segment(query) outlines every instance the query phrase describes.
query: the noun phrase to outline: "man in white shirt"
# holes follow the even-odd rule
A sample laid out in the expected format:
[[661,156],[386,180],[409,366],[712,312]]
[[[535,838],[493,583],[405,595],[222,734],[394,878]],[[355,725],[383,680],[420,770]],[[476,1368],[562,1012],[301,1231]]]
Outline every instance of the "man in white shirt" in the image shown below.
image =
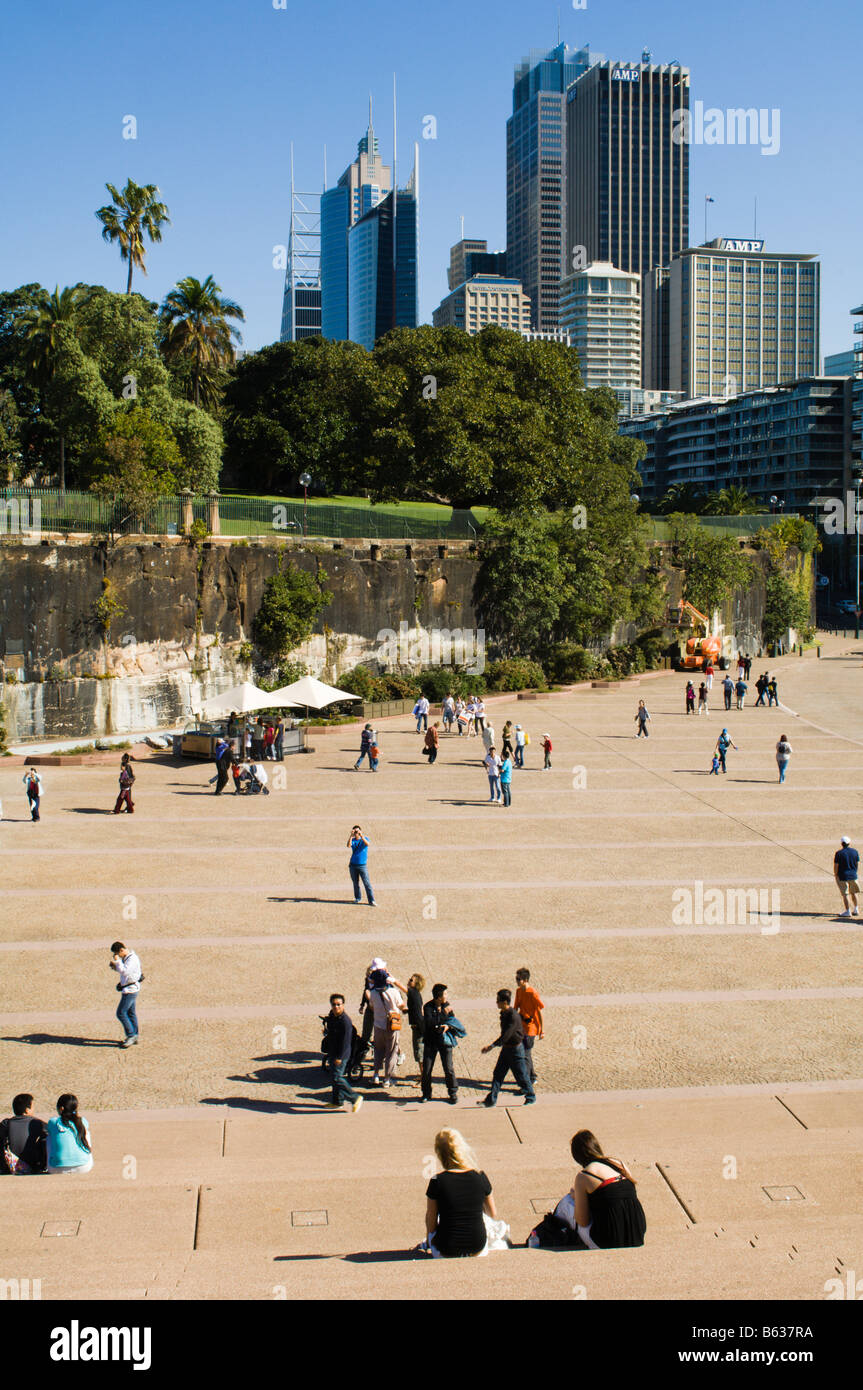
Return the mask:
[[140,960],[137,954],[120,941],[116,941],[111,946],[112,956],[109,967],[119,973],[119,982],[117,988],[121,996],[116,1015],[123,1028],[125,1036],[119,1047],[127,1048],[138,1043],[138,1023],[136,1011],[136,1002],[143,976]]
[[415,705],[413,712],[417,720],[417,725],[416,732],[427,731],[428,727],[428,715],[430,707],[428,699],[423,695],[421,695]]
[[492,745],[483,761],[488,773],[490,793],[489,801],[501,803],[502,797],[500,779],[501,759],[497,754],[494,746]]

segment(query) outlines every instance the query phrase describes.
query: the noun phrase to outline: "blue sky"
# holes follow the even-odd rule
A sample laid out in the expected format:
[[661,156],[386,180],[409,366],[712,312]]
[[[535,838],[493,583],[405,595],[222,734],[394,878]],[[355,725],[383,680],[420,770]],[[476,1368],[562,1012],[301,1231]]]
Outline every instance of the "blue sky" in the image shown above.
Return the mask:
[[[446,290],[446,264],[464,214],[466,236],[486,237],[492,250],[505,246],[505,122],[510,112],[514,64],[532,48],[555,46],[559,12],[562,39],[616,58],[637,60],[646,46],[656,62],[678,60],[692,70],[692,96],[707,106],[777,108],[781,111],[781,151],[771,158],[750,147],[692,147],[691,241],[703,240],[705,194],[711,194],[709,235],[752,236],[754,198],[758,198],[758,232],[770,250],[818,252],[822,260],[822,353],[841,351],[852,345],[850,308],[862,302],[859,57],[863,43],[863,8],[843,0],[723,0],[708,7],[685,0],[588,0],[585,9],[537,0],[305,0],[274,9],[272,0],[83,0],[35,0],[20,6],[7,1],[2,18],[6,58],[0,122],[0,287],[36,280],[52,288],[80,280],[126,287],[118,250],[102,242],[94,211],[107,200],[105,181],[123,185],[128,177],[158,184],[173,220],[135,287],[159,300],[182,275],[210,275],[246,309],[245,346],[251,350],[278,339],[283,273],[273,268],[273,246],[288,241],[290,146],[294,142],[297,186],[320,189],[326,143],[330,184],[353,157],[366,123],[370,89],[383,155],[392,157],[392,72],[399,88],[399,182],[403,184],[417,139],[421,164],[421,318],[426,322]],[[422,140],[423,116],[436,116],[437,140]],[[137,140],[121,138],[126,115],[137,118]]]

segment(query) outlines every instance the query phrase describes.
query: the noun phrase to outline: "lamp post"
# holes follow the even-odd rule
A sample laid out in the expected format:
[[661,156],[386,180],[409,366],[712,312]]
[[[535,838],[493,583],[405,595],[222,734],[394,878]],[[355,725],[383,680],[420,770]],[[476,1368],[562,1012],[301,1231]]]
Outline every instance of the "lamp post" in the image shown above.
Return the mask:
[[855,641],[860,639],[860,617],[861,595],[860,585],[861,571],[860,558],[861,554],[860,537],[861,518],[860,513],[860,500],[861,484],[863,484],[863,468],[859,467],[855,470],[854,481],[856,496],[855,519],[856,543],[856,566]]
[[771,507],[771,515],[774,513],[775,507],[778,501],[777,495],[771,495],[769,500]]
[[307,491],[312,480],[309,472],[303,472],[299,478],[299,482],[304,491],[303,536],[307,536]]

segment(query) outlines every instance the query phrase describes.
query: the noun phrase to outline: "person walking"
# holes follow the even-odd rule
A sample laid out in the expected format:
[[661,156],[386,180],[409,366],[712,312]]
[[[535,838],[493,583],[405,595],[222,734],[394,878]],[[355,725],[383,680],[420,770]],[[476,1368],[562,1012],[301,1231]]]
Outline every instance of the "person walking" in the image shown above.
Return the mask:
[[374,895],[367,871],[368,852],[370,841],[363,833],[359,825],[355,825],[347,842],[347,847],[351,849],[351,857],[349,863],[349,871],[354,892],[354,900],[356,906],[361,904],[360,882],[365,889],[369,907],[376,906]]
[[418,699],[413,710],[413,714],[416,719],[416,732],[427,731],[428,727],[428,715],[430,707],[428,699],[422,694]]
[[709,656],[704,667],[705,682],[706,682],[708,694],[712,689],[715,671],[711,658]]
[[215,795],[220,795],[228,780],[231,762],[231,748],[230,743],[225,737],[220,737],[216,742],[214,750],[215,765],[217,770]]
[[543,770],[550,770],[552,767],[551,758],[551,754],[553,750],[553,745],[549,733],[544,733],[542,737],[542,745],[544,756]]
[[515,766],[521,769],[524,765],[524,754],[527,743],[527,736],[521,725],[517,724],[515,728]]
[[843,836],[841,840],[841,847],[834,856],[834,877],[843,901],[844,910],[838,915],[842,918],[859,915],[858,904],[859,885],[858,880],[859,852],[851,846],[849,837]]
[[511,1071],[527,1104],[533,1104],[536,1098],[528,1072],[524,1047],[524,1029],[520,1015],[512,1006],[512,995],[508,989],[499,990],[496,999],[500,1015],[500,1033],[495,1041],[481,1049],[483,1055],[500,1046],[500,1053],[494,1067],[490,1093],[486,1098],[477,1103],[487,1108],[495,1107],[503,1080]]
[[511,806],[511,796],[512,774],[513,764],[510,755],[507,753],[500,761],[500,785],[504,808]]
[[78,1098],[69,1092],[57,1098],[57,1115],[49,1120],[47,1126],[47,1170],[48,1174],[60,1174],[85,1173],[92,1170],[93,1160],[89,1128],[85,1117],[78,1115]]
[[285,721],[283,716],[280,716],[277,723],[275,733],[274,748],[276,759],[280,762],[284,760],[284,750],[283,746],[285,730]]
[[646,726],[650,720],[650,715],[646,708],[644,700],[639,700],[638,709],[634,718],[638,726],[635,737],[643,736],[649,737],[649,732]]
[[751,673],[752,659],[747,656],[744,663],[744,679],[749,682]]
[[440,1057],[450,1104],[457,1104],[458,1086],[454,1071],[453,1050],[459,1038],[465,1036],[466,1030],[456,1017],[448,999],[447,986],[437,982],[432,989],[432,998],[425,1006],[423,1012],[424,1027],[422,1072],[421,1077],[421,1103],[432,1100],[432,1074],[436,1058]]
[[492,746],[496,744],[495,730],[489,722],[483,725],[481,737],[486,754]]
[[697,713],[699,717],[703,713],[709,718],[708,693],[706,683],[702,681],[699,686],[698,699],[698,708]]
[[784,783],[789,760],[793,750],[785,734],[782,734],[776,746],[776,757],[779,773],[779,783]]
[[331,1108],[342,1108],[345,1103],[350,1104],[353,1112],[357,1114],[363,1103],[363,1097],[353,1090],[349,1083],[347,1075],[351,1059],[355,1034],[355,1028],[345,1009],[345,996],[335,993],[330,996],[330,1011],[326,1033],[326,1043],[332,1089],[331,1099],[328,1103]]
[[726,755],[729,747],[739,750],[730,738],[728,730],[724,728],[719,735],[715,749],[715,755],[719,757],[722,773],[726,775]]
[[485,724],[485,707],[481,696],[476,696],[474,710],[475,731],[478,736],[483,731]]
[[745,678],[746,664],[746,657],[741,653],[739,653],[737,663],[737,676],[738,680],[742,680]]
[[121,996],[116,1015],[124,1031],[124,1040],[118,1045],[124,1049],[138,1043],[139,1026],[137,1017],[136,1004],[141,982],[144,978],[139,957],[121,941],[115,941],[111,947],[110,968],[118,972],[120,978],[116,987]]
[[439,744],[439,724],[436,720],[426,733],[424,740],[424,752],[428,760],[428,766],[432,765],[436,760],[438,754]]
[[396,1075],[399,1038],[401,1029],[401,1016],[407,1009],[404,999],[400,991],[390,979],[386,970],[375,970],[371,978],[370,1003],[373,1013],[374,1084],[390,1088]]
[[361,734],[361,745],[358,758],[354,765],[354,770],[359,770],[361,764],[364,758],[368,757],[370,769],[371,767],[371,748],[374,742],[374,732],[371,724],[367,723],[364,727]]
[[12,1103],[13,1115],[0,1121],[0,1174],[11,1175],[24,1175],[45,1173],[47,1164],[47,1128],[45,1122],[33,1115],[34,1097],[27,1092],[15,1096]]
[[779,705],[778,694],[778,683],[775,675],[771,675],[768,682],[767,690],[769,705],[771,706],[774,704]]
[[685,693],[685,709],[686,715],[695,714],[695,692],[693,683],[690,679],[687,683]]
[[131,765],[131,757],[129,753],[124,753],[122,757],[119,778],[119,794],[113,811],[115,815],[120,813],[124,805],[128,813],[134,813],[134,805],[132,801],[132,789],[135,779],[135,775]]
[[418,1080],[421,1080],[423,1053],[424,1024],[422,991],[425,987],[425,978],[420,974],[414,973],[409,978],[407,984],[407,998],[408,1020],[412,1035],[412,1050],[414,1059],[419,1068]]
[[40,811],[41,799],[44,791],[41,775],[35,766],[31,766],[25,773],[22,779],[24,785],[32,820],[37,823],[40,819]]
[[523,1043],[529,1078],[532,1083],[536,1081],[536,1077],[533,1050],[536,1041],[544,1036],[542,1014],[544,1005],[536,990],[530,984],[530,970],[523,966],[516,973],[516,986],[515,1007],[522,1021],[524,1033]]
[[755,708],[764,704],[766,693],[767,695],[768,677],[766,673],[762,673],[759,677],[755,684],[755,688],[759,692]]
[[748,687],[746,682],[741,676],[736,683],[735,689],[736,693],[736,706],[738,710],[743,710],[745,702],[745,698]]
[[446,697],[443,703],[442,710],[442,717],[446,733],[449,735],[452,733],[452,725],[456,717],[456,710],[454,696],[450,693]]
[[501,760],[498,756],[493,745],[483,761],[487,771],[490,791],[489,802],[501,802],[502,798],[500,778]]
[[734,690],[735,684],[730,675],[728,673],[722,681],[725,709],[731,710],[731,701]]

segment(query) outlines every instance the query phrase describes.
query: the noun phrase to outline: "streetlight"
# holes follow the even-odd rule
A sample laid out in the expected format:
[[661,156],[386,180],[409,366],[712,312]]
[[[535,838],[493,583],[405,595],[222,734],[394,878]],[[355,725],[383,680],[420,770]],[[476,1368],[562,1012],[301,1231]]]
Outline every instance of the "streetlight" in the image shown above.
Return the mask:
[[856,494],[855,521],[856,541],[856,591],[855,614],[855,641],[860,639],[860,604],[861,600],[860,583],[861,568],[860,563],[860,493],[863,482],[863,468],[857,467],[854,474],[854,483]]
[[307,492],[312,480],[309,472],[303,472],[299,478],[299,482],[304,490],[304,504],[303,527],[303,535],[307,536]]
[[776,505],[778,501],[777,495],[771,495],[769,500],[771,507],[771,514],[773,514]]

